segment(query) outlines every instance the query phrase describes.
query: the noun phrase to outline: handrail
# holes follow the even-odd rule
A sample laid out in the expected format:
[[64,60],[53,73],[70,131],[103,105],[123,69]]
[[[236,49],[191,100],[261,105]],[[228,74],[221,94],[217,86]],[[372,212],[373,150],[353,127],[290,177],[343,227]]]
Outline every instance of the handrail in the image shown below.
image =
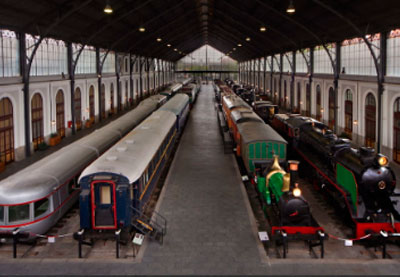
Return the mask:
[[162,231],[162,235],[165,236],[166,234],[167,220],[163,216],[158,213],[154,211],[153,210],[153,215],[150,217],[147,216],[142,212],[138,209],[132,206],[131,207],[132,211],[136,214],[135,219],[141,217],[146,221],[158,229]]

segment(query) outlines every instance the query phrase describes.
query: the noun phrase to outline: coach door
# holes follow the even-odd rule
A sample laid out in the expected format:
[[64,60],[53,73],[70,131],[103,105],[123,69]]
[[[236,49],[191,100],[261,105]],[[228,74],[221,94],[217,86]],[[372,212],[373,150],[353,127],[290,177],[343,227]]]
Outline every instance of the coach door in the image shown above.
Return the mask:
[[114,229],[117,227],[116,218],[115,187],[115,183],[111,181],[94,181],[91,185],[92,207],[92,221],[93,229]]

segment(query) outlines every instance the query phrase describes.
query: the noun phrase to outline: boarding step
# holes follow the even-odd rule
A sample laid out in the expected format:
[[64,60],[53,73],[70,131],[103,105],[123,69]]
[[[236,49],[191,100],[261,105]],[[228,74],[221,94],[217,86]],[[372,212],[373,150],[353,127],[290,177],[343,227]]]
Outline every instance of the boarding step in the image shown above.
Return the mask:
[[136,231],[157,241],[161,244],[163,244],[163,239],[166,234],[167,226],[167,222],[165,218],[156,212],[154,211],[151,217],[146,216],[143,212],[131,206],[134,216],[132,220],[131,225]]

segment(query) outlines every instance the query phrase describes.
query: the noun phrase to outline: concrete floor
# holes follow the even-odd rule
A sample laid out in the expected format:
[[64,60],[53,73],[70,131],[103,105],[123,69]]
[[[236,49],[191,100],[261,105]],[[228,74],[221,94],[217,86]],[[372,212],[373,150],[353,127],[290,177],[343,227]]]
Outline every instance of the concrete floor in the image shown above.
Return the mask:
[[49,275],[62,274],[78,274],[83,275],[98,274],[102,275],[117,274],[178,274],[182,275],[201,274],[264,275],[269,274],[300,275],[327,275],[350,274],[365,275],[398,274],[400,261],[373,259],[368,260],[346,259],[272,259],[267,257],[257,237],[257,227],[233,155],[224,155],[214,108],[212,86],[203,86],[196,105],[191,114],[164,187],[156,210],[168,219],[168,233],[162,246],[152,241],[146,241],[136,260],[126,259],[62,259],[54,258],[32,259],[0,259],[0,275],[21,274],[45,274]]

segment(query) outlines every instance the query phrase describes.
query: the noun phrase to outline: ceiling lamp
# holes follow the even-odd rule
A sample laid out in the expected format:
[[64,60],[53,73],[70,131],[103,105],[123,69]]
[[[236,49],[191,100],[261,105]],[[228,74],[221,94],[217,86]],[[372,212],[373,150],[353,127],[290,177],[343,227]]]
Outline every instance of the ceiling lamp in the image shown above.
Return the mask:
[[265,26],[261,26],[260,29],[261,32],[265,32],[266,31],[266,27]]
[[242,44],[238,43],[240,44],[237,44],[238,47],[242,47]]
[[293,0],[290,0],[289,6],[288,7],[286,11],[287,13],[291,14],[295,13],[295,8],[293,2]]
[[167,47],[171,47],[171,44],[167,44]]
[[139,27],[139,31],[141,32],[145,32],[146,29],[143,27]]
[[177,52],[179,50],[176,48],[173,50]]
[[160,38],[155,39],[158,41],[156,42],[161,42],[163,40]]
[[233,48],[233,51],[236,51],[236,48]]
[[248,37],[247,36],[246,41],[250,41],[251,39],[252,38]]
[[109,14],[113,13],[113,10],[111,6],[107,0],[106,6],[105,6],[103,11],[105,12],[103,13]]

